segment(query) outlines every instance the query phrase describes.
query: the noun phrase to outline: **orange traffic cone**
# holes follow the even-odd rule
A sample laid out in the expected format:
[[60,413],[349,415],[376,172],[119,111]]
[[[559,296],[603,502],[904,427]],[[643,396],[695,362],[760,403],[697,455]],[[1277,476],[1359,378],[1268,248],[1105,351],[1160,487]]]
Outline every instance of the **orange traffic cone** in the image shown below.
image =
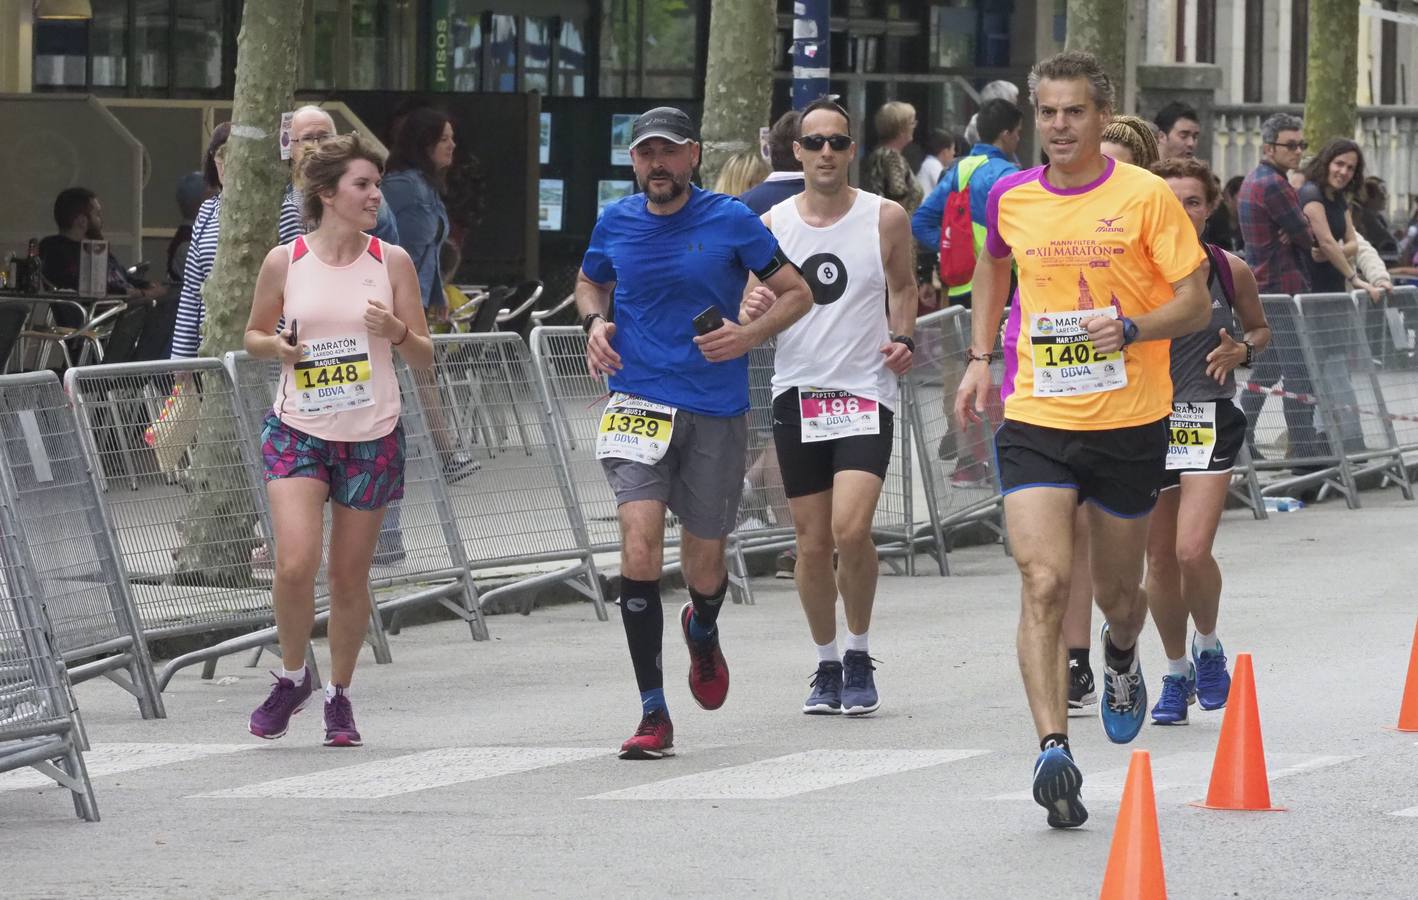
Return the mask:
[[1415,627],[1415,634],[1409,664],[1406,682],[1401,705],[1397,730],[1405,732],[1418,732],[1418,627]]
[[1132,755],[1099,900],[1165,900],[1166,892],[1149,752],[1145,750],[1134,750]]
[[1205,803],[1195,804],[1209,809],[1267,811],[1280,809],[1271,806],[1268,781],[1254,681],[1252,658],[1247,652],[1237,655],[1227,706],[1221,727],[1209,790]]

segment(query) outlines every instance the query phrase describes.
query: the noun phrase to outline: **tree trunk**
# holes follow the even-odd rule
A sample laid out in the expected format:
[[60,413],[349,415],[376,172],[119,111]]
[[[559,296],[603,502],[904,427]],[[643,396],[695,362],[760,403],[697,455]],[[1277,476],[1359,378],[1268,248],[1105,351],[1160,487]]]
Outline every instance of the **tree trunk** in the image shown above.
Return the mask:
[[1358,42],[1359,10],[1355,0],[1309,0],[1306,99],[1304,114],[1304,136],[1312,151],[1316,151],[1325,143],[1335,138],[1354,136],[1357,122]]
[[1128,39],[1128,0],[1067,0],[1065,49],[1087,51],[1097,56],[1114,85],[1115,112],[1122,113],[1128,75],[1126,64],[1126,51]]
[[[277,223],[288,172],[278,152],[281,113],[292,108],[300,46],[300,29],[291,25],[303,21],[303,0],[246,0],[239,37],[231,135],[225,149],[226,162],[217,256],[203,291],[205,310],[202,355],[213,356],[240,349],[259,270],[267,252],[277,243]],[[201,404],[202,413],[191,465],[191,506],[180,528],[182,547],[178,554],[176,579],[182,583],[218,584],[234,587],[250,584],[250,551],[254,547],[257,512],[250,502],[249,475],[243,467],[237,441],[242,439],[222,407],[226,405],[215,384],[201,385],[212,399]]]
[[774,45],[777,39],[776,6],[774,0],[712,0],[711,9],[704,109],[701,131],[703,154],[701,165],[701,184],[711,189],[724,162],[735,153],[759,148],[759,129],[768,125],[771,106]]

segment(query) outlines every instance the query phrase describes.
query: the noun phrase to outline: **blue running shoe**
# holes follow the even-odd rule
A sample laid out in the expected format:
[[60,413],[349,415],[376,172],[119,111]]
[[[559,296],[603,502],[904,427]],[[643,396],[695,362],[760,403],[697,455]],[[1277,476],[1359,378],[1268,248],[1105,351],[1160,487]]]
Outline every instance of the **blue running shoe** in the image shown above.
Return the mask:
[[1082,774],[1074,762],[1068,750],[1060,747],[1051,747],[1042,752],[1036,762],[1033,779],[1032,794],[1035,801],[1048,810],[1047,823],[1052,828],[1075,828],[1087,822],[1088,814],[1081,801]]
[[1192,648],[1197,700],[1203,710],[1213,710],[1225,707],[1228,698],[1231,679],[1226,667],[1226,658],[1223,647],[1218,643],[1216,650],[1198,652],[1194,643]]
[[[1103,695],[1099,705],[1101,721],[1108,739],[1115,743],[1123,744],[1131,742],[1141,730],[1146,715],[1147,693],[1140,667],[1139,655],[1135,652],[1131,668],[1125,672],[1117,672],[1108,665],[1105,654],[1103,669]],[[1107,641],[1109,629],[1105,622],[1101,630],[1102,640]]]
[[865,651],[848,650],[843,655],[843,686],[841,698],[844,713],[849,716],[860,716],[875,712],[879,707],[879,701],[873,674],[874,668],[873,661]]
[[843,663],[834,661],[821,661],[810,683],[813,689],[803,705],[803,713],[811,715],[838,715],[842,714]]
[[1188,706],[1195,701],[1195,669],[1188,676],[1168,675],[1163,677],[1161,695],[1151,714],[1154,723],[1160,725],[1188,725]]

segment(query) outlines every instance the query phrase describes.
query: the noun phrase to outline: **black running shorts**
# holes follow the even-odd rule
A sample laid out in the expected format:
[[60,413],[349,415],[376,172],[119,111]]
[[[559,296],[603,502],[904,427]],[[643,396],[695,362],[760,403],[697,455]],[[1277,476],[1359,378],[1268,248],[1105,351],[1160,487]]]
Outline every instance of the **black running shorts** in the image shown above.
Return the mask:
[[1076,489],[1079,502],[1089,501],[1112,515],[1129,519],[1149,514],[1163,484],[1168,443],[1168,420],[1164,418],[1145,425],[1093,431],[1048,428],[1007,419],[996,433],[996,449],[1003,495],[1033,487],[1059,487]]
[[1233,469],[1245,440],[1247,425],[1245,416],[1231,400],[1217,400],[1216,405],[1215,445],[1210,463],[1205,469],[1174,469],[1165,471],[1163,489],[1179,487],[1183,473],[1227,473]]
[[893,446],[894,416],[890,409],[880,405],[879,433],[875,435],[856,435],[829,440],[804,443],[801,438],[801,410],[797,388],[792,388],[778,395],[773,402],[773,435],[786,497],[795,498],[831,490],[835,473],[846,470],[857,470],[869,472],[884,480],[890,461]]

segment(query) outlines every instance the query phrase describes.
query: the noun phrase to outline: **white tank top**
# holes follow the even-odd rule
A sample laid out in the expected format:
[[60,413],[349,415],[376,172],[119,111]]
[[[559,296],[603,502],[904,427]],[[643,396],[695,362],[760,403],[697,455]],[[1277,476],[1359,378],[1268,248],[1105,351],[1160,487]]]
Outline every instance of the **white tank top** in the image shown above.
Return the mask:
[[383,438],[397,426],[402,407],[390,340],[369,333],[362,319],[369,299],[377,300],[393,310],[393,291],[386,264],[384,245],[370,236],[365,252],[349,265],[337,267],[318,259],[303,235],[289,244],[291,257],[284,287],[283,319],[288,323],[295,321],[303,359],[293,366],[284,364],[274,410],[282,422],[302,432],[327,440],[359,442]]
[[891,339],[887,311],[887,284],[882,260],[879,225],[882,197],[859,189],[851,209],[833,225],[820,228],[805,224],[792,197],[779,203],[771,209],[771,228],[785,254],[798,265],[813,294],[814,304],[808,314],[777,336],[773,386],[774,397],[794,387],[847,391],[895,410],[898,393],[898,379],[886,366],[881,347]]

